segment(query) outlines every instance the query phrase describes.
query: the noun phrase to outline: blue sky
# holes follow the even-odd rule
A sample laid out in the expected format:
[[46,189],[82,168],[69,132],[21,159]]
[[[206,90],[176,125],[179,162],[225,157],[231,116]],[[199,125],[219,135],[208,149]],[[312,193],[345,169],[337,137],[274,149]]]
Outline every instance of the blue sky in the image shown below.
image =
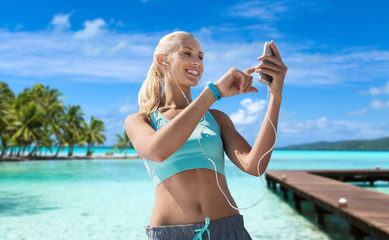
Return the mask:
[[[332,141],[350,139],[370,139],[389,136],[389,30],[388,1],[190,1],[156,1],[152,0],[134,1],[39,1],[4,1],[0,10],[0,81],[5,81],[16,94],[36,83],[41,83],[60,90],[64,95],[66,104],[81,105],[87,120],[92,115],[105,121],[108,146],[114,142],[114,133],[122,133],[124,119],[129,114],[137,111],[137,95],[151,62],[154,49],[160,38],[171,31],[181,30],[191,32],[200,40],[205,54],[205,70],[199,87],[192,90],[196,97],[208,80],[215,81],[233,66],[243,70],[257,64],[256,58],[262,54],[263,42],[273,40],[278,46],[284,61],[288,67],[279,122],[278,146],[319,141]],[[227,113],[233,120],[237,129],[252,144],[264,117],[266,93],[266,87],[256,82],[259,92],[224,99],[212,106]]]

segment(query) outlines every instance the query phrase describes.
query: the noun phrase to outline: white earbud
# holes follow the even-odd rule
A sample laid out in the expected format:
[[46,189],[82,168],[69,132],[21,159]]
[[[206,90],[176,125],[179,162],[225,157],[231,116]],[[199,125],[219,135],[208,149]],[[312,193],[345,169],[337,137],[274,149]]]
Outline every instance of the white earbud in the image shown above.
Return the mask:
[[169,64],[164,61],[162,61],[162,65],[166,65],[171,66]]

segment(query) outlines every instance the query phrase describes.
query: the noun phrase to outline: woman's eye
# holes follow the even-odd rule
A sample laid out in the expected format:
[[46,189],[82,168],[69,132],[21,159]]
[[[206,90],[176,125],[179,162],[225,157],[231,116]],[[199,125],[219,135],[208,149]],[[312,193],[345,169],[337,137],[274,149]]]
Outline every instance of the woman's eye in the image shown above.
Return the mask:
[[203,60],[203,57],[201,56],[198,57],[200,58],[198,59]]
[[187,52],[183,53],[189,56],[192,54],[189,52]]

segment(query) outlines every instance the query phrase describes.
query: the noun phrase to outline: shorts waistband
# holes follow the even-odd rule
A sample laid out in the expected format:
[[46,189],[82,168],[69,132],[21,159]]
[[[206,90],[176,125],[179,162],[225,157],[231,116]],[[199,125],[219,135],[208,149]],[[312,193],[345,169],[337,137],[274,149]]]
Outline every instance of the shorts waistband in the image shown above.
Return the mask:
[[[172,225],[152,227],[146,227],[146,233],[150,240],[151,239],[192,239],[196,234],[195,229],[200,229],[204,227],[205,223],[194,223],[196,224],[178,225]],[[243,216],[240,214],[228,217],[211,221],[208,227],[208,229],[212,235],[216,234],[220,234],[231,231],[235,229],[244,227]]]

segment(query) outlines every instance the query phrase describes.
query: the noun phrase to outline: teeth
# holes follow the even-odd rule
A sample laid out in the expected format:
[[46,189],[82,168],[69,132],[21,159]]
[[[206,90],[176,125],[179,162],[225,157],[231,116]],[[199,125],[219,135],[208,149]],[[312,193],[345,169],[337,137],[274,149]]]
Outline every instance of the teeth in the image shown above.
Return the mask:
[[188,70],[186,71],[194,75],[198,75],[198,71],[192,70]]

